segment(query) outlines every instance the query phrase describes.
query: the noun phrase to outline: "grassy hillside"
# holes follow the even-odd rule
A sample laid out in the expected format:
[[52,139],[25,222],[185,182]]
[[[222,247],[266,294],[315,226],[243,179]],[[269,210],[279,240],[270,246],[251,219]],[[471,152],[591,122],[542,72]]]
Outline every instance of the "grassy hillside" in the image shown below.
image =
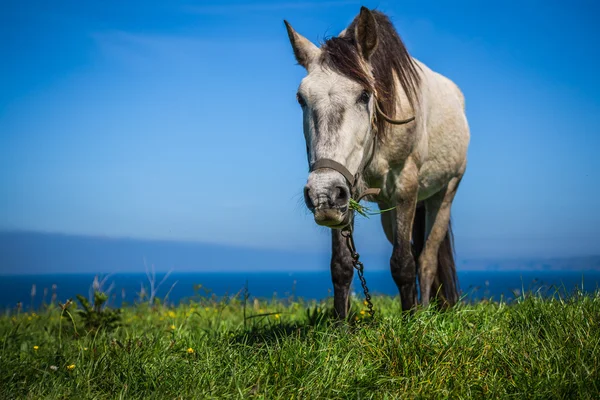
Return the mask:
[[241,398],[484,398],[598,398],[600,391],[600,292],[588,295],[576,294],[570,299],[525,297],[512,304],[483,302],[475,305],[461,305],[448,312],[422,311],[411,317],[401,317],[398,298],[380,297],[374,299],[377,315],[371,319],[358,299],[353,302],[352,324],[336,324],[326,317],[331,305],[291,301],[217,301],[209,298],[176,307],[140,304],[124,308],[120,314],[91,306],[86,314],[80,305],[55,305],[37,313],[14,312],[0,317],[0,398],[105,399],[128,398],[158,399]]

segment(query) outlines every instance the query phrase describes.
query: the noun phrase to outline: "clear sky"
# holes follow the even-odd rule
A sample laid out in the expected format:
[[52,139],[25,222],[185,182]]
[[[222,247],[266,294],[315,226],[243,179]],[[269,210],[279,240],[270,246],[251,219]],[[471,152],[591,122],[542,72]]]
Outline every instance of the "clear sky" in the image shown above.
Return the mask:
[[[283,22],[287,18],[297,31],[316,42],[341,32],[363,5],[388,13],[413,56],[455,81],[465,94],[472,138],[469,154],[469,165],[452,209],[458,254],[464,256],[564,256],[600,253],[600,46],[599,3],[592,1],[318,1],[280,2],[104,1],[100,2],[4,0],[0,18],[0,228],[122,237],[186,240],[263,248],[325,251],[330,247],[328,230],[316,226],[303,203],[302,190],[307,174],[301,114],[294,95],[305,71],[295,63]],[[365,252],[389,251],[376,217],[358,222],[358,244]]]

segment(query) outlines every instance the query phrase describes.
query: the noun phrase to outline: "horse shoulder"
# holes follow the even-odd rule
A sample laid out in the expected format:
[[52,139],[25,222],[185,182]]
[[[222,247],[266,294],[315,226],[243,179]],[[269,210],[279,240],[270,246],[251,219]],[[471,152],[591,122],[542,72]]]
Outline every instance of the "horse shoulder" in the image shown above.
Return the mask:
[[466,154],[470,138],[468,125],[465,114],[465,102],[463,93],[453,81],[439,73],[435,72],[422,63],[417,61],[422,72],[421,93],[421,115],[424,120],[420,127],[423,131],[420,142],[415,149],[420,152],[422,163],[419,175],[419,200],[427,198],[435,193],[446,185],[450,179],[461,174],[466,163]]

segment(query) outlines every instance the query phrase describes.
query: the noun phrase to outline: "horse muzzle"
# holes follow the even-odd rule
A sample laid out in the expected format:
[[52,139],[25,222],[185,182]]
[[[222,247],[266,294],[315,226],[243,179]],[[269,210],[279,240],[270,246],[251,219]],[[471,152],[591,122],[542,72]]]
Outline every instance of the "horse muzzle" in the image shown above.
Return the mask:
[[315,222],[319,225],[324,226],[331,228],[343,228],[349,224],[349,215],[347,206],[340,208],[318,208],[313,211],[314,217]]
[[349,218],[348,207],[350,196],[350,190],[347,184],[338,178],[336,173],[332,171],[323,172],[310,175],[307,184],[304,189],[304,197],[307,208],[313,212],[316,224],[333,228],[343,227],[349,223]]

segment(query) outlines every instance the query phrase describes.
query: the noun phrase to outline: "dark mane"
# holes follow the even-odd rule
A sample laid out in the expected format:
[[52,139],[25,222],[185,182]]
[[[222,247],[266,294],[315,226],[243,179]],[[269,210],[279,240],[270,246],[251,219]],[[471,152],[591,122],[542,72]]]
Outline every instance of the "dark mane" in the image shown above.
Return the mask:
[[[330,38],[321,46],[322,52],[321,64],[335,70],[362,85],[367,90],[377,92],[379,105],[383,112],[392,118],[395,118],[396,90],[394,74],[398,77],[401,85],[409,100],[410,104],[414,107],[418,100],[418,89],[420,81],[416,66],[388,17],[380,12],[372,10],[377,26],[378,45],[370,59],[373,70],[374,80],[364,71],[355,39],[355,32],[358,16],[351,23],[342,36]],[[385,135],[386,123],[379,117],[378,122],[378,131],[380,135]]]

